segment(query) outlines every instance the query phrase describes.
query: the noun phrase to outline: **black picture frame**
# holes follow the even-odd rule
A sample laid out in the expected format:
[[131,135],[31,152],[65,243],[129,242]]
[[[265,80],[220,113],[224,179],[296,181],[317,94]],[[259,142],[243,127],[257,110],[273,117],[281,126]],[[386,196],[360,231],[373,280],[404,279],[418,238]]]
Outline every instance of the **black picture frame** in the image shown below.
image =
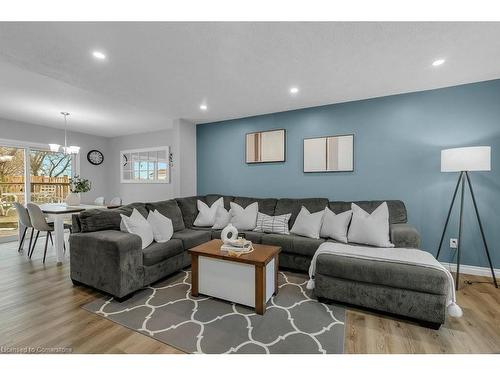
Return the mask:
[[[303,154],[302,152],[303,160],[303,173],[337,173],[350,172],[354,172],[356,158],[355,160],[355,134],[353,133],[346,133],[348,134],[344,134],[332,135],[322,136],[308,137],[303,139],[303,150],[302,148]],[[352,165],[352,169],[348,170],[334,170],[314,171],[306,171],[305,168],[305,142],[306,140],[322,138],[340,137],[344,137],[346,136],[352,136],[353,141],[352,148],[352,160],[353,158]]]
[[[244,159],[246,164],[252,165],[257,164],[284,163],[286,162],[287,148],[287,136],[286,129],[282,128],[277,128],[279,129],[274,129],[259,131],[249,132],[245,134],[245,138]],[[247,136],[251,134],[264,133],[270,132],[274,132],[277,131],[283,131],[283,143],[284,141],[283,150],[283,160],[271,161],[247,161],[246,155],[247,153]]]

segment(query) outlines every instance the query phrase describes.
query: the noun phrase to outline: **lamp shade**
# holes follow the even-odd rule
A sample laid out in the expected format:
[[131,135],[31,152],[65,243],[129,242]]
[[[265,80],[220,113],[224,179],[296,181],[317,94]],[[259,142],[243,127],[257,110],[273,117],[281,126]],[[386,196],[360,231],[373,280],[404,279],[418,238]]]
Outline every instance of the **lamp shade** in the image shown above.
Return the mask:
[[441,151],[441,172],[450,172],[473,171],[491,171],[491,146],[479,146],[477,147],[467,147],[447,149]]
[[60,148],[60,145],[58,144],[49,144],[50,151],[54,152],[58,152]]

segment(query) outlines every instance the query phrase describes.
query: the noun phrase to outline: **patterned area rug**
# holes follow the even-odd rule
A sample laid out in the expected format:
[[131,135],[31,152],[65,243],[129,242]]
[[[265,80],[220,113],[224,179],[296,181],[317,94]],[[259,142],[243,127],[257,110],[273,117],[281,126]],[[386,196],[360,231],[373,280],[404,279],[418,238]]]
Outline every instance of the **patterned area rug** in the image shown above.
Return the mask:
[[120,304],[111,298],[95,300],[82,308],[189,353],[253,353],[257,354],[274,353],[343,353],[345,309],[341,307],[317,302],[306,288],[306,275],[284,272],[279,273],[279,293],[272,297],[263,316],[258,315],[250,308],[205,296],[193,298],[190,294],[190,271],[184,271],[138,292],[128,300]]

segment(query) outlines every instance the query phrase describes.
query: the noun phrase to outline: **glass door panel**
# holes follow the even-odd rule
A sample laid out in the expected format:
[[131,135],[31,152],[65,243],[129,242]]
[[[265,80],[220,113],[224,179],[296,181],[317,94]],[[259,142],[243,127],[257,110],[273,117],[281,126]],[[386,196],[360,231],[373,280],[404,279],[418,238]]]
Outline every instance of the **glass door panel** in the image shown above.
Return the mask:
[[63,153],[44,150],[30,149],[30,188],[31,194],[30,201],[40,204],[43,203],[63,203],[70,191],[70,184],[69,180],[72,175],[72,156]]
[[14,202],[25,203],[25,152],[23,148],[9,147],[0,146],[0,239],[18,235],[18,219],[16,210],[13,204]]

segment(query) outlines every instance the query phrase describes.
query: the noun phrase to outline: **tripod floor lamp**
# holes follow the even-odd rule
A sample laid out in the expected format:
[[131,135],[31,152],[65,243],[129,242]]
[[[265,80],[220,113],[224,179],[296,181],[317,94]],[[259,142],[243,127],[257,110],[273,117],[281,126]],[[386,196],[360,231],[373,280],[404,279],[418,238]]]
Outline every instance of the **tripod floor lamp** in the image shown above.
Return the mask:
[[496,289],[498,286],[491,258],[485,237],[472,186],[469,172],[474,171],[491,171],[491,148],[488,146],[480,146],[478,147],[469,147],[446,149],[441,151],[441,172],[460,172],[446,220],[440,241],[436,259],[438,259],[452,210],[459,187],[461,187],[458,240],[457,253],[457,271],[455,281],[457,290],[458,290],[461,249],[463,225],[463,210],[465,186],[467,184],[471,194],[473,204],[484,246]]

